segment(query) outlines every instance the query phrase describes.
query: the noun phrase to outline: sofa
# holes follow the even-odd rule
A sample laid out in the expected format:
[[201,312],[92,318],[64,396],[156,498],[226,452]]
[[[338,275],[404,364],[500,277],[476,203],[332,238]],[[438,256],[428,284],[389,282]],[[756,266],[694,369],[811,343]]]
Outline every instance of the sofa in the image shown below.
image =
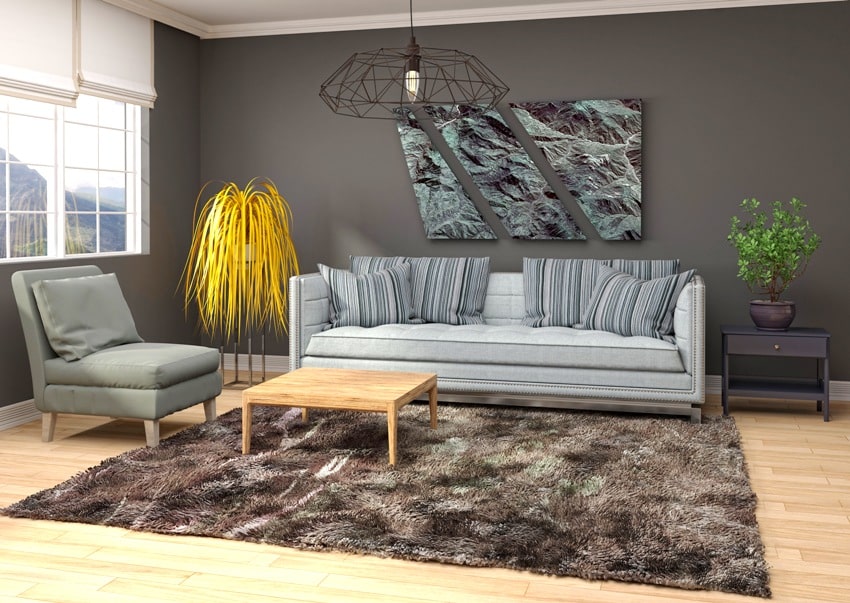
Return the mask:
[[[462,267],[446,266],[447,258],[352,258],[351,271],[319,266],[319,272],[294,276],[289,280],[289,368],[325,367],[437,373],[440,401],[616,411],[686,416],[699,423],[705,395],[705,283],[695,272],[678,273],[678,260],[562,260],[547,258],[523,258],[523,272],[489,272],[489,260],[477,257],[478,272],[467,265],[469,258],[455,258]],[[450,297],[449,304],[476,306],[467,318],[452,313],[423,319],[434,297]],[[659,310],[654,330],[642,333],[639,314],[658,300],[669,307]],[[607,304],[608,316],[601,319],[592,311]],[[426,284],[437,273],[438,287]],[[463,282],[471,273],[474,277],[472,286]],[[438,290],[455,288],[447,296]],[[653,273],[661,265],[663,277]]]

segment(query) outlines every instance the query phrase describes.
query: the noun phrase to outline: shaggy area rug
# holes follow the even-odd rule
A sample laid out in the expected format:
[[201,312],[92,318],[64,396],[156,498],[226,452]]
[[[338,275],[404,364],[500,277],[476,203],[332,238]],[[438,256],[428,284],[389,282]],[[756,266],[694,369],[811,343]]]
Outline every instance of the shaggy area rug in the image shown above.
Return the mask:
[[398,425],[398,465],[388,466],[386,415],[335,411],[312,411],[309,424],[302,424],[298,409],[255,408],[251,455],[241,455],[241,409],[232,410],[210,423],[190,427],[152,448],[137,449],[108,460],[51,489],[33,495],[3,510],[9,516],[120,526],[133,530],[239,539],[307,549],[331,549],[391,557],[479,566],[494,566],[597,580],[617,580],[769,597],[768,574],[755,515],[756,498],[750,487],[737,430],[732,418],[710,417],[695,425],[681,419],[533,409],[440,405],[438,430],[430,430],[427,405],[412,404],[401,409]]

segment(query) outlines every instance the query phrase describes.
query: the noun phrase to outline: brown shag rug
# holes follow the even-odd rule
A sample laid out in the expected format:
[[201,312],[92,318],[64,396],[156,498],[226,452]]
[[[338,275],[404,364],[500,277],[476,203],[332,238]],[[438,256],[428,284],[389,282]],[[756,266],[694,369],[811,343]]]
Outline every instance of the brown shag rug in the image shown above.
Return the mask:
[[768,574],[755,515],[756,498],[749,485],[737,430],[732,418],[708,417],[699,425],[681,419],[533,409],[440,405],[438,430],[429,429],[427,405],[413,404],[399,412],[399,465],[388,467],[386,415],[335,411],[312,411],[310,424],[302,424],[298,409],[255,408],[252,454],[241,455],[241,409],[232,410],[210,423],[190,427],[152,449],[142,448],[111,458],[55,487],[29,497],[3,510],[9,516],[119,526],[133,530],[239,539],[307,549],[331,549],[391,557],[478,566],[493,566],[597,580],[615,580],[770,597]]

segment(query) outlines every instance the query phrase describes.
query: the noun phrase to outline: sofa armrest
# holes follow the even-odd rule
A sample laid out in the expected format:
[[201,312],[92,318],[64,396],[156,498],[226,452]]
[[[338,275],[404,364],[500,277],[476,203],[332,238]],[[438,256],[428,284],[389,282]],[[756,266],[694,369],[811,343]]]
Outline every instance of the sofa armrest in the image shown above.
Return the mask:
[[703,278],[699,275],[695,275],[682,291],[677,302],[674,312],[674,335],[685,370],[694,377],[695,389],[704,393],[705,389],[705,284]]
[[289,283],[289,371],[295,370],[301,366],[301,360],[312,335],[325,329],[330,326],[330,303],[327,285],[319,273],[311,273],[291,277]]

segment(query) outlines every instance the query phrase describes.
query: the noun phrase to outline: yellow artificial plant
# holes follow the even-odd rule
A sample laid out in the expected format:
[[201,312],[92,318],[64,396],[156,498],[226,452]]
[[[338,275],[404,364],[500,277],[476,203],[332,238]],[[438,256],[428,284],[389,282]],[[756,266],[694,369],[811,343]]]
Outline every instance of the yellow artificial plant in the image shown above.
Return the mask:
[[254,178],[242,190],[234,182],[227,182],[199,208],[204,192],[210,183],[204,186],[196,199],[194,229],[190,251],[182,278],[185,288],[185,306],[187,310],[193,299],[197,302],[200,325],[210,336],[221,335],[224,341],[230,341],[234,334],[239,342],[244,326],[254,330],[270,325],[278,332],[286,331],[288,284],[290,276],[299,274],[298,262],[291,235],[292,211],[271,180]]

